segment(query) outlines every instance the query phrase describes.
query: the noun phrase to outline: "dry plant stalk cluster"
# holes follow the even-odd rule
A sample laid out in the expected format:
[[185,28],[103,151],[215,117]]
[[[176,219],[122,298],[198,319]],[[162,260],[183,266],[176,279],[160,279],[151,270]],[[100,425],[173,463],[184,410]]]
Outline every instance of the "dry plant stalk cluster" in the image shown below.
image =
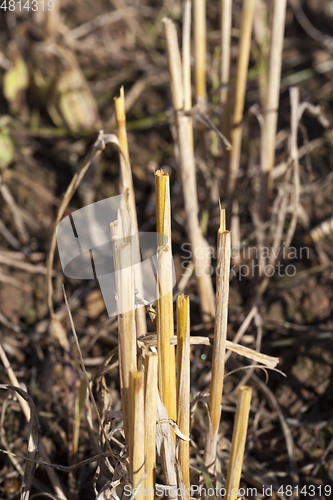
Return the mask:
[[[117,298],[121,312],[118,316],[119,348],[119,367],[124,434],[127,450],[128,477],[133,488],[144,489],[146,496],[154,497],[156,461],[156,449],[161,460],[166,486],[184,488],[187,499],[190,486],[190,344],[201,341],[190,338],[190,299],[181,293],[176,300],[177,334],[175,338],[174,325],[172,283],[173,277],[169,175],[161,170],[155,172],[157,233],[167,236],[167,244],[158,241],[158,266],[156,275],[157,297],[156,317],[157,349],[144,336],[147,331],[145,308],[136,305],[135,288],[142,294],[144,280],[139,271],[133,269],[131,238],[133,230],[139,247],[137,216],[127,137],[124,92],[122,87],[119,97],[115,100],[118,137],[101,134],[67,190],[58,212],[57,223],[61,220],[67,206],[92,160],[111,142],[120,152],[120,191],[124,196],[124,202],[119,211],[117,221],[110,221],[111,236],[114,243],[114,259],[117,278]],[[190,49],[191,31],[191,1],[185,0],[184,5],[183,59],[179,49],[176,27],[170,19],[163,19],[169,68],[171,91],[177,137],[177,143],[189,237],[192,247],[202,314],[205,321],[215,318],[211,384],[207,409],[207,430],[204,454],[205,467],[214,476],[217,443],[221,414],[225,357],[227,348],[270,366],[276,366],[277,360],[227,342],[231,234],[226,229],[225,211],[221,209],[221,219],[217,237],[218,268],[215,299],[211,277],[204,273],[205,261],[196,250],[206,246],[199,223],[194,148],[193,144]],[[230,51],[232,0],[221,0],[221,82],[220,101],[224,111],[221,129],[233,147],[228,158],[228,215],[231,214],[240,161],[243,116],[255,0],[244,0],[233,112],[230,103]],[[281,66],[281,58],[286,0],[275,0],[270,58],[265,116],[265,138],[269,145],[263,168],[262,198],[264,209],[270,196]],[[233,491],[239,489],[251,398],[251,389],[243,385],[239,390],[235,422],[226,481],[226,498],[237,499]],[[195,80],[196,97],[199,105],[206,103],[206,51],[205,0],[194,0]],[[47,271],[48,297],[52,331],[67,351],[66,337],[53,309],[52,296],[52,270],[56,240],[54,231]],[[0,345],[0,354],[13,385],[19,385]],[[63,499],[64,495],[57,477],[49,471],[51,481],[58,497]],[[19,396],[26,418],[31,421],[32,416],[26,402]],[[138,348],[142,354],[142,368],[138,364]],[[42,457],[47,460],[46,451],[40,446]],[[111,483],[111,496],[116,491]],[[177,498],[177,494],[170,493],[171,498]]]
[[[174,330],[172,287],[172,249],[169,175],[160,170],[155,173],[156,187],[156,210],[157,232],[167,236],[167,245],[158,242],[158,262],[157,283],[158,297],[156,311],[157,355],[148,351],[154,348],[143,340],[144,374],[142,383],[139,371],[128,368],[132,382],[130,388],[130,414],[124,415],[124,427],[129,429],[129,436],[134,436],[134,429],[139,428],[145,437],[139,444],[129,443],[129,454],[132,485],[153,486],[154,482],[154,469],[156,462],[154,439],[162,433],[164,444],[157,444],[167,485],[171,487],[184,486],[186,492],[190,486],[189,452],[190,422],[190,308],[189,297],[182,294],[177,297],[177,337],[175,341]],[[196,249],[205,245],[199,223],[193,136],[190,52],[191,28],[191,2],[187,0],[184,4],[182,58],[179,48],[176,27],[169,18],[163,19],[169,68],[171,93],[174,112],[177,148],[183,187],[185,209],[188,223],[188,234],[192,247],[202,314],[205,321],[215,317],[212,374],[207,412],[207,430],[204,459],[209,472],[214,475],[218,433],[221,416],[221,408],[226,348],[231,344],[227,340],[227,328],[231,247],[231,234],[226,229],[225,211],[221,209],[221,219],[217,237],[218,268],[215,300],[211,278],[204,273],[205,259],[196,257]],[[221,130],[232,145],[230,154],[225,156],[227,163],[227,203],[230,221],[240,162],[243,116],[255,2],[251,0],[244,0],[243,5],[234,103],[233,112],[230,103],[230,53],[232,0],[221,0],[221,81],[220,102],[224,109]],[[262,164],[262,207],[265,211],[271,190],[271,173],[274,162],[274,152],[286,2],[275,0],[267,82],[264,123],[265,129],[264,139],[270,143]],[[239,390],[235,424],[226,481],[227,498],[238,498],[233,492],[239,489],[251,398],[251,388],[243,386]],[[206,83],[206,0],[194,0],[195,95],[199,106],[204,106],[207,98]],[[174,433],[158,420],[162,413],[177,424]],[[153,416],[150,405],[158,414],[156,434],[151,430],[151,420],[147,420],[148,411]],[[131,204],[131,218],[136,219],[133,210],[133,186],[127,182],[128,193],[123,189]],[[119,359],[121,368],[126,357],[120,339]],[[126,144],[122,124],[118,122],[119,140]],[[138,462],[134,449],[136,445],[143,454]],[[253,358],[265,362],[264,356],[257,353]],[[135,342],[135,331],[130,330],[131,343]],[[140,388],[144,386],[144,396],[140,396]],[[176,362],[174,344],[178,345]],[[126,337],[120,326],[119,335]],[[158,408],[163,403],[164,411]],[[127,300],[132,294],[126,293]],[[146,479],[142,474],[145,469]]]
[[[123,309],[123,300],[127,300],[126,311],[132,306],[132,311],[118,315],[120,377],[125,435],[128,444],[129,474],[132,487],[146,496],[154,495],[155,485],[156,448],[161,461],[166,486],[170,488],[169,496],[177,499],[177,487],[187,499],[190,495],[190,408],[191,404],[190,385],[190,342],[200,343],[200,339],[190,338],[190,297],[182,294],[176,299],[177,337],[174,333],[172,284],[173,263],[172,256],[170,187],[169,175],[160,169],[155,173],[156,189],[157,262],[156,282],[157,297],[155,321],[156,325],[157,341],[153,342],[150,335],[141,337],[138,345],[142,349],[143,361],[143,372],[137,369],[134,352],[137,339],[134,318],[134,277],[130,262],[130,243],[124,243],[116,249],[114,258],[118,274],[118,304]],[[218,273],[215,309],[216,313],[212,367],[212,376],[207,416],[207,429],[205,453],[205,463],[211,474],[215,475],[215,462],[220,418],[226,348],[235,348],[227,340],[227,325],[229,294],[229,278],[231,251],[230,232],[226,230],[225,210],[221,209],[218,236]],[[237,498],[231,493],[239,488],[252,389],[244,386],[240,388],[226,487],[230,498]],[[173,22],[164,19],[169,53],[177,47]],[[177,129],[186,139],[190,151],[190,121],[184,120]],[[258,353],[249,352],[249,357],[275,367],[277,361]],[[118,229],[116,238],[126,239],[126,232],[119,233],[123,218],[120,209],[118,219],[111,226]],[[125,272],[121,269],[122,254],[125,250],[128,259]],[[176,89],[175,79],[180,78],[181,72],[176,72],[173,81]],[[176,116],[177,120],[188,117]],[[177,356],[175,356],[175,343],[177,347]]]
[[[115,261],[118,268],[118,303],[121,308],[126,297],[127,309],[132,304],[132,311],[118,315],[120,379],[125,437],[128,444],[128,461],[130,482],[138,495],[152,496],[155,488],[156,447],[159,452],[166,484],[171,489],[169,495],[177,499],[176,487],[189,499],[190,484],[190,409],[191,405],[190,386],[190,296],[179,295],[176,302],[177,322],[177,337],[174,343],[173,306],[172,291],[169,291],[172,284],[172,272],[171,221],[169,175],[160,170],[155,173],[156,185],[156,205],[158,237],[164,234],[168,235],[167,244],[163,245],[158,241],[158,268],[156,277],[158,294],[156,314],[157,344],[157,354],[151,344],[145,342],[145,337],[139,338],[143,356],[143,372],[137,369],[135,346],[137,340],[134,319],[134,293],[133,272],[129,261],[123,260],[125,255],[130,260],[130,243],[125,243],[116,249]],[[230,232],[225,230],[225,211],[221,209],[221,225],[218,232],[218,265],[220,269],[217,286],[216,311],[211,384],[208,411],[208,430],[206,438],[205,461],[211,473],[214,474],[218,431],[220,422],[224,367],[224,357],[226,349],[227,315],[229,295],[230,245]],[[231,456],[233,461],[229,465],[226,488],[236,491],[239,486],[251,396],[251,388],[240,387]],[[174,344],[177,343],[177,364]],[[124,273],[121,265],[126,265]],[[118,219],[116,227],[120,225]]]

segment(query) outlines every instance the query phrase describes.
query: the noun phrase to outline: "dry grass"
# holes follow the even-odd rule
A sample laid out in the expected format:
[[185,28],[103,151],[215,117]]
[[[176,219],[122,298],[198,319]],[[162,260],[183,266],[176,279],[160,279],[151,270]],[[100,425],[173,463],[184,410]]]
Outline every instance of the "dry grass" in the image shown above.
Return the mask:
[[230,232],[226,230],[226,223],[225,210],[221,210],[220,219],[220,227],[218,231],[217,254],[216,310],[216,316],[214,328],[214,343],[212,361],[212,367],[210,391],[209,402],[209,411],[207,431],[205,447],[205,463],[211,473],[214,473],[215,462],[217,450],[217,442],[221,413],[221,404],[224,378],[225,358],[227,335],[228,307],[229,303],[229,285],[231,246]]

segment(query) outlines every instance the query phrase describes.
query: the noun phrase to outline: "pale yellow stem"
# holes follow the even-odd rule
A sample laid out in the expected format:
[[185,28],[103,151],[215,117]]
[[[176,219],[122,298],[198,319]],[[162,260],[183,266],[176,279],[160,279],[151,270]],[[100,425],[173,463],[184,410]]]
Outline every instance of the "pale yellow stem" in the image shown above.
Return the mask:
[[[120,90],[120,96],[115,99],[116,116],[117,120],[118,139],[124,155],[120,154],[120,164],[121,168],[120,175],[120,192],[124,195],[126,204],[129,212],[133,232],[136,236],[136,240],[138,247],[138,253],[140,248],[138,230],[138,226],[134,191],[131,167],[130,163],[126,125],[125,101],[123,85]],[[145,307],[137,307],[135,313],[136,317],[137,331],[139,337],[147,332],[146,315]],[[140,266],[136,265],[135,268],[135,288],[139,290],[141,297],[143,297],[144,293],[142,275]]]
[[237,500],[239,497],[239,493],[240,481],[242,469],[247,432],[248,422],[252,392],[251,388],[243,385],[239,390],[233,434],[227,473],[226,490],[225,500]]
[[134,301],[134,285],[131,250],[131,243],[122,243],[117,249],[117,287],[119,312],[118,317],[119,343],[119,361],[121,372],[120,379],[123,385],[122,392],[122,407],[124,426],[126,441],[131,445],[129,437],[129,401],[130,379],[130,372],[137,369],[136,337],[135,320],[134,312],[135,308]]
[[[177,414],[177,423],[181,433],[188,438],[190,433],[190,313],[189,296],[181,295],[177,297],[177,399],[178,403]],[[181,440],[179,447],[179,453],[178,457],[185,489],[186,498],[191,498],[187,493],[190,487],[189,454],[189,441]]]
[[223,134],[230,140],[230,123],[231,119],[230,112],[230,91],[229,87],[230,83],[230,61],[231,39],[232,15],[232,0],[220,0],[220,15],[221,37],[221,58],[220,75],[221,81],[220,102],[221,110],[223,115],[222,130]]
[[286,6],[287,0],[274,0],[273,23],[271,37],[269,63],[268,88],[266,108],[265,111],[265,137],[262,139],[265,140],[267,157],[263,164],[263,190],[267,189],[266,193],[262,193],[262,208],[266,213],[266,202],[271,198],[272,184],[272,171],[274,166],[275,156],[275,145],[279,103],[282,58],[285,24]]
[[220,227],[218,232],[217,255],[216,307],[216,314],[214,332],[214,341],[212,361],[212,371],[209,402],[209,415],[210,419],[206,436],[205,455],[205,462],[209,470],[213,472],[215,463],[217,439],[219,426],[221,415],[221,402],[222,398],[227,334],[228,307],[229,297],[229,285],[231,246],[230,232],[225,229],[225,211],[221,209],[220,220]]
[[206,0],[194,0],[194,29],[195,51],[195,75],[196,97],[205,101],[206,101]]
[[[173,309],[173,271],[171,237],[171,219],[169,175],[160,170],[155,173],[156,189],[156,213],[159,253],[158,254],[158,288],[159,298],[157,302],[157,322],[156,324],[157,330],[159,365],[159,386],[162,400],[168,411],[170,418],[176,420],[176,384],[175,361],[175,350],[174,346],[170,346],[170,339],[174,334]],[[163,235],[167,236],[167,241],[164,245]]]
[[[144,404],[144,393],[143,376],[142,372],[136,371],[131,371],[130,376],[130,434],[131,438],[130,440],[131,480],[133,489],[137,487],[145,471],[145,447]],[[139,497],[145,494],[145,478],[140,487],[138,494]]]
[[243,5],[242,12],[241,31],[240,29],[241,36],[239,46],[239,50],[237,70],[237,74],[233,120],[233,127],[231,137],[232,149],[231,153],[229,177],[228,182],[228,206],[229,210],[228,215],[229,220],[231,216],[231,204],[236,184],[240,163],[242,136],[242,125],[248,70],[253,22],[254,4],[255,0],[244,0]]
[[157,416],[157,381],[158,359],[157,354],[149,352],[145,357],[145,449],[146,475],[147,473],[146,481],[147,497],[154,499],[155,483],[156,453],[156,424],[155,424]]
[[195,270],[200,299],[202,315],[205,322],[210,320],[214,315],[215,310],[214,303],[214,294],[211,277],[206,271],[207,260],[205,257],[206,253],[206,243],[203,237],[199,222],[195,164],[191,140],[190,131],[189,117],[184,116],[177,112],[182,111],[184,105],[183,76],[180,53],[178,43],[176,27],[170,19],[164,18],[163,20],[165,32],[169,67],[171,91],[174,110],[176,111],[177,116],[177,126],[179,153],[185,206],[188,228],[188,233],[191,244]]

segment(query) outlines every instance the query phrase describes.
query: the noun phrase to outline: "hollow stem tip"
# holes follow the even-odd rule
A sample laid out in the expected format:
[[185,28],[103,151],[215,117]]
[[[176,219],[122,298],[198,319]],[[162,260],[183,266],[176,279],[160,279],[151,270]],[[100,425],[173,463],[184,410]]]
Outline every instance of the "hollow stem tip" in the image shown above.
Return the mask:
[[[161,169],[156,171],[155,175],[156,189],[156,198],[157,220],[157,232],[163,234],[165,231],[165,226],[166,222],[165,217],[169,215],[166,212],[166,199],[169,180],[168,178],[168,174]],[[159,241],[159,245],[161,245],[161,241]]]
[[129,163],[129,152],[127,136],[126,125],[125,99],[124,94],[124,87],[122,86],[120,90],[120,95],[113,100],[115,100],[116,116],[118,134],[118,138],[122,149],[126,159]]
[[220,206],[220,222],[219,233],[225,233],[230,232],[226,230],[226,210],[221,208],[221,204]]

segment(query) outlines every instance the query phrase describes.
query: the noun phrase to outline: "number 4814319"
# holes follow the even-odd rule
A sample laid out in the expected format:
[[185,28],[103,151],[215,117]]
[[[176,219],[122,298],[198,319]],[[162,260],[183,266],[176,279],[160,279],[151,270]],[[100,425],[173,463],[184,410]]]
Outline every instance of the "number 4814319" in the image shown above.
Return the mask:
[[44,11],[45,10],[52,11],[54,8],[54,0],[3,0],[0,6],[0,9],[7,11],[7,10],[12,11],[25,11],[23,10],[32,11],[36,11],[40,9]]

